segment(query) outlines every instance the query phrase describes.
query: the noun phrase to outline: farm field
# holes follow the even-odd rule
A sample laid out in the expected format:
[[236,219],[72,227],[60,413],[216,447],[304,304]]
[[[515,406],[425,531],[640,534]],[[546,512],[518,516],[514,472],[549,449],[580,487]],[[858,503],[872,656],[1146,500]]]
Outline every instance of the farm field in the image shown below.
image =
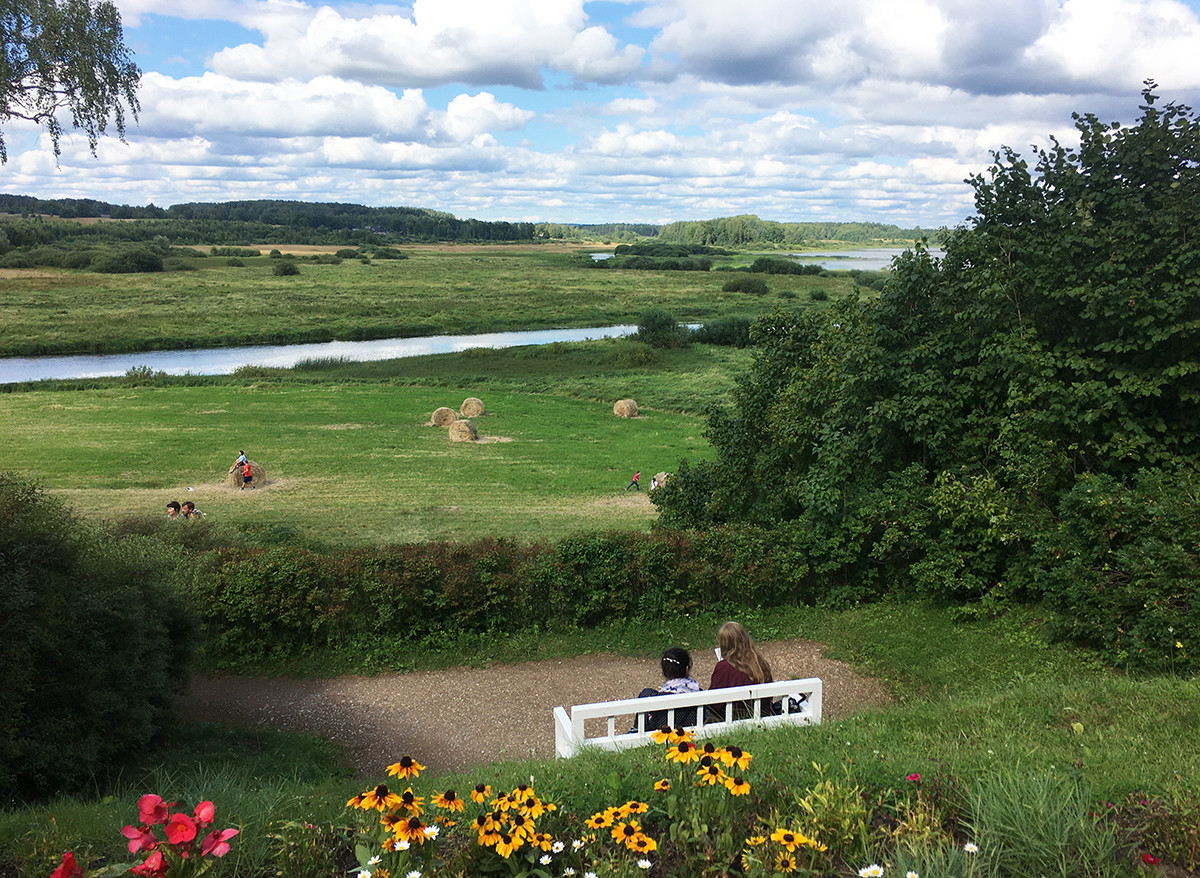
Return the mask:
[[850,277],[772,276],[769,295],[759,297],[721,291],[730,274],[723,272],[594,270],[579,264],[587,249],[548,245],[541,247],[425,247],[412,249],[404,260],[344,261],[338,265],[301,262],[298,276],[280,277],[271,274],[277,260],[267,256],[243,258],[239,267],[223,257],[186,259],[197,270],[117,275],[45,269],[0,269],[0,308],[6,316],[0,331],[0,356],[128,351],[427,335],[634,323],[647,310],[660,307],[685,322],[705,322],[732,315],[758,316],[783,298],[809,304],[811,293],[839,296],[852,288]]
[[[674,351],[655,351],[628,339],[497,350],[485,349],[380,362],[312,364],[301,370],[248,369],[228,377],[48,383],[36,390],[0,394],[0,468],[31,477],[80,513],[97,520],[163,515],[166,501],[192,499],[211,521],[336,545],[471,539],[490,535],[550,540],[585,529],[646,529],[657,515],[645,493],[624,492],[635,467],[643,470],[645,486],[654,472],[673,470],[680,458],[701,459],[709,454],[701,411],[728,396],[735,374],[749,361],[747,351],[701,345]],[[476,420],[480,443],[451,443],[445,429],[429,426],[430,415],[439,405],[457,409],[469,395],[482,398],[488,413]],[[240,493],[225,484],[227,469],[241,448],[268,471],[263,489]],[[613,416],[613,401],[627,396],[640,400],[641,416],[630,421]]]

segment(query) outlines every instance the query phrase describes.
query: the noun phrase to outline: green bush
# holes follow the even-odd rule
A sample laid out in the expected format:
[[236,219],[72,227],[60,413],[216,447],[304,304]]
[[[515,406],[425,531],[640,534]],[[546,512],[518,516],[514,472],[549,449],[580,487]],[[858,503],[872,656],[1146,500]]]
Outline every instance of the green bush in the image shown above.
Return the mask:
[[1048,605],[1058,612],[1051,629],[1061,637],[1099,647],[1117,665],[1190,674],[1200,668],[1200,482],[1200,475],[1190,469],[1165,471],[1145,470],[1129,485],[1108,475],[1083,474],[1061,501],[1055,525],[1038,532],[1035,543],[1040,561],[1037,581]]
[[751,318],[731,316],[704,325],[692,331],[692,340],[698,343],[743,348],[749,346]]
[[359,251],[353,248],[342,248],[337,250],[334,255],[340,259],[355,259],[359,258]]
[[739,292],[754,295],[764,295],[768,293],[769,289],[765,281],[760,278],[751,276],[739,276],[726,281],[722,288],[723,292]]
[[145,748],[169,718],[173,693],[188,681],[193,623],[183,610],[169,572],[180,567],[179,556],[155,541],[133,538],[118,540],[93,532],[35,486],[9,473],[0,475],[0,607],[0,704],[0,802],[82,790],[98,775]]
[[679,324],[671,314],[659,309],[655,309],[643,313],[638,324],[637,339],[654,348],[675,348],[686,347],[690,333],[687,328]]
[[222,247],[217,247],[213,246],[210,251],[212,256],[231,257],[257,257],[261,256],[261,251],[255,248],[237,247],[228,246]]
[[792,260],[766,256],[756,258],[750,267],[750,271],[756,273],[795,275],[818,275],[823,271],[819,265],[805,265]]
[[373,257],[380,260],[402,260],[408,258],[406,254],[394,248],[384,247],[379,247],[374,250]]
[[103,273],[141,273],[160,272],[164,270],[164,263],[160,254],[146,247],[134,246],[100,253],[93,258],[90,266],[92,271]]
[[301,274],[299,268],[293,261],[286,259],[282,259],[272,266],[272,274],[276,276],[292,276]]

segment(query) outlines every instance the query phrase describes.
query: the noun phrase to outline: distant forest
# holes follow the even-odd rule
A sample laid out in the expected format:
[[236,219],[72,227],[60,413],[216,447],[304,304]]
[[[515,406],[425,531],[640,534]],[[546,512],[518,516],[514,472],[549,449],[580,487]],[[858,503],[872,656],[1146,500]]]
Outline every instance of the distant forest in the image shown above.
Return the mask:
[[[269,200],[179,204],[168,207],[119,205],[90,199],[41,199],[30,196],[0,194],[0,213],[14,218],[0,223],[0,251],[80,235],[131,241],[147,241],[161,235],[177,246],[205,244],[234,245],[286,243],[309,244],[370,244],[451,241],[463,242],[561,240],[632,242],[654,239],[664,243],[724,247],[795,247],[836,241],[851,243],[910,241],[930,233],[881,223],[779,223],[748,215],[659,225],[636,223],[580,224],[514,222],[461,219],[441,211],[411,207],[369,207],[357,204]],[[54,224],[55,228],[21,229],[17,225],[38,223],[48,216],[67,220],[86,219],[139,220],[135,223]]]

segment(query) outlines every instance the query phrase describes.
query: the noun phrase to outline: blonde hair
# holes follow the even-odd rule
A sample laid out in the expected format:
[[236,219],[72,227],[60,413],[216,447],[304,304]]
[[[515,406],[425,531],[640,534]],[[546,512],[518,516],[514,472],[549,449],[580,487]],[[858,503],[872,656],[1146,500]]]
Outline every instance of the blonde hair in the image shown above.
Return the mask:
[[737,621],[728,621],[721,626],[718,633],[718,642],[723,659],[757,683],[772,682],[773,678],[769,663],[754,646],[745,628]]

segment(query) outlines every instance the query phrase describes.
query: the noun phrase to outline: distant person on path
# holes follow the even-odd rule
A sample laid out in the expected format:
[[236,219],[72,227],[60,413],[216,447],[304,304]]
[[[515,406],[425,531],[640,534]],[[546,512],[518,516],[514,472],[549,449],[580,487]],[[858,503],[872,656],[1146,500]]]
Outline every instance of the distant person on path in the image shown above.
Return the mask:
[[202,514],[195,509],[195,504],[191,501],[184,501],[179,511],[184,519],[195,519],[200,517]]
[[253,489],[256,487],[253,483],[253,472],[251,463],[247,460],[244,464],[242,471],[242,477],[243,483],[239,490],[244,490],[248,486]]
[[631,488],[634,488],[640,492],[640,487],[639,483],[640,475],[640,470],[635,472],[635,473],[630,484],[626,487],[625,491],[627,491]]
[[656,489],[659,485],[658,481],[656,476],[652,478],[650,485],[650,490],[652,491]]
[[181,507],[178,501],[172,500],[166,504],[166,513],[168,518],[172,520],[177,520],[179,516]]
[[[730,688],[772,682],[773,678],[771,667],[765,658],[754,646],[746,629],[738,622],[728,621],[719,628],[717,656],[719,660],[712,673],[709,689]],[[766,716],[774,714],[773,698],[763,698],[761,715]],[[750,715],[750,704],[742,702],[735,709],[735,718]],[[720,719],[724,721],[724,711],[722,707]]]
[[[646,687],[639,693],[638,698],[652,697],[662,695],[692,693],[701,691],[698,682],[690,676],[692,661],[688,651],[680,647],[671,647],[662,654],[660,665],[665,682],[657,689]],[[668,716],[667,711],[653,711],[645,714],[644,730],[649,731],[661,728],[667,724]],[[696,708],[683,708],[675,712],[675,726],[696,726]],[[637,732],[636,722],[629,732]]]

